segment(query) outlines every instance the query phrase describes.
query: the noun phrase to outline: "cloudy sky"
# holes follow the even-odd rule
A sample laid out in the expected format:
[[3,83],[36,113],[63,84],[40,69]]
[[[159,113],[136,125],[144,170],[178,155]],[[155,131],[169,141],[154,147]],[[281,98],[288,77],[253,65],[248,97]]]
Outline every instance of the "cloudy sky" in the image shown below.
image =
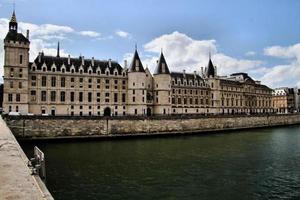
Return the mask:
[[[218,74],[227,75],[234,72],[247,72],[255,78],[272,87],[285,86],[300,86],[300,30],[298,22],[300,18],[300,1],[296,0],[167,0],[128,0],[124,1],[118,0],[103,1],[91,0],[80,1],[64,0],[57,1],[51,0],[15,0],[17,19],[19,23],[19,31],[25,33],[30,28],[31,46],[30,56],[31,62],[42,49],[46,54],[55,54],[57,41],[60,41],[63,55],[94,57],[100,59],[113,59],[123,64],[124,59],[130,60],[136,43],[144,66],[149,66],[150,72],[154,70],[156,61],[162,48],[171,71],[181,71],[185,69],[190,72],[198,71],[207,64],[209,51],[211,51],[214,64],[218,66]],[[8,21],[12,12],[13,0],[0,0],[0,82],[2,82],[3,68],[3,41],[8,29]]]

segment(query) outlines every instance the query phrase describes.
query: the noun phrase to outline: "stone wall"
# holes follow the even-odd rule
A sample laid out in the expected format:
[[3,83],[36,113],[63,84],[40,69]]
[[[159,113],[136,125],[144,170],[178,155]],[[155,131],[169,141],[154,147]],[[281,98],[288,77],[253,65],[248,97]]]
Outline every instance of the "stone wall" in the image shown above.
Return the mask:
[[286,114],[284,115],[236,116],[205,116],[173,117],[156,117],[148,118],[144,117],[118,118],[90,117],[36,117],[25,116],[6,117],[5,119],[15,136],[21,138],[52,138],[67,137],[71,136],[75,137],[80,136],[91,136],[95,137],[100,136],[110,136],[142,135],[163,134],[177,134],[216,131],[250,128],[295,124],[300,123],[300,114]]

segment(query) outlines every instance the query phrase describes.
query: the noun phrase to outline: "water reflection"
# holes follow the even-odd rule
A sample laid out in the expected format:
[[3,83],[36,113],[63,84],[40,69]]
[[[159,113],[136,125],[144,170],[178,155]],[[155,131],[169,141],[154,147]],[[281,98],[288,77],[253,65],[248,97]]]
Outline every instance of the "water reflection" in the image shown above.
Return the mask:
[[[186,136],[162,138],[105,141],[40,143],[36,144],[45,152],[47,161],[47,186],[56,199],[197,199],[286,199],[300,197],[300,175],[299,171],[300,163],[300,126],[291,126],[283,128],[261,129],[222,134]],[[23,147],[27,154],[31,153],[33,143],[24,143]]]

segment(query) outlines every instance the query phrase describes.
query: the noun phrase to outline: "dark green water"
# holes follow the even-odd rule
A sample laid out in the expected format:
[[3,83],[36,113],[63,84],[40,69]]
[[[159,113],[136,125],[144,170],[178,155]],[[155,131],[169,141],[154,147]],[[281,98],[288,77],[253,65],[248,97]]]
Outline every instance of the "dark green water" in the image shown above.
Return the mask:
[[[47,163],[47,186],[55,199],[73,200],[98,199],[236,199],[300,199],[300,126],[291,126],[289,127],[251,130],[222,134],[183,136],[156,138],[147,138],[124,140],[73,142],[65,142],[37,143],[35,144],[45,152]],[[32,154],[33,143],[22,143],[23,148],[28,156]]]

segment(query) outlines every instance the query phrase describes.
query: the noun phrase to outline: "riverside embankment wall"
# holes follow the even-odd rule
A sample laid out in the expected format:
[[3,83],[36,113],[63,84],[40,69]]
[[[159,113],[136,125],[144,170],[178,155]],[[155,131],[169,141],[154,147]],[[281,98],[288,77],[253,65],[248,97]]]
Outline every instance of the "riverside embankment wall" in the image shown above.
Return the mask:
[[160,116],[148,118],[146,117],[122,117],[118,118],[92,117],[69,117],[57,116],[53,117],[49,116],[24,116],[6,117],[5,119],[7,124],[18,139],[19,138],[47,138],[92,137],[103,137],[126,136],[144,135],[167,134],[183,134],[203,132],[253,128],[283,125],[300,124],[300,114],[287,114],[281,115],[231,116]]
[[31,175],[31,171],[27,165],[28,159],[13,135],[0,116],[0,199],[3,200],[53,200],[53,198],[49,192],[45,185],[40,178],[36,175]]

